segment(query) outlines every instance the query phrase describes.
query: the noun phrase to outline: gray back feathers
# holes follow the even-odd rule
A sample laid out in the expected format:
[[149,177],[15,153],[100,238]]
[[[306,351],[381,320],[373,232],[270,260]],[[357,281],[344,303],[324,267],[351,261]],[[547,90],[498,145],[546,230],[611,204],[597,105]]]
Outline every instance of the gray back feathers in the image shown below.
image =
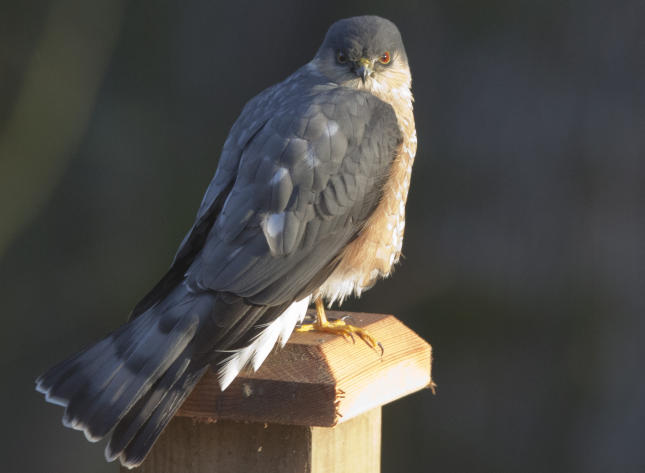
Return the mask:
[[[38,388],[52,402],[66,406],[65,422],[95,440],[111,434],[105,457],[131,467],[139,464],[172,416],[211,363],[221,360],[224,351],[248,348],[262,329],[285,313],[296,300],[303,314],[311,294],[319,288],[337,265],[340,253],[360,232],[378,204],[402,137],[394,109],[371,93],[337,85],[311,66],[305,66],[281,83],[266,90],[247,104],[226,140],[215,175],[207,189],[194,224],[181,245],[169,271],[133,311],[132,320],[99,343],[49,370],[38,381]],[[405,56],[400,36],[392,22],[376,17],[356,17],[333,24],[322,47],[346,48],[356,53],[382,54],[384,50]],[[288,324],[279,327],[253,359],[257,368],[279,337],[285,339],[299,315],[295,311]],[[238,373],[231,368],[227,383]]]

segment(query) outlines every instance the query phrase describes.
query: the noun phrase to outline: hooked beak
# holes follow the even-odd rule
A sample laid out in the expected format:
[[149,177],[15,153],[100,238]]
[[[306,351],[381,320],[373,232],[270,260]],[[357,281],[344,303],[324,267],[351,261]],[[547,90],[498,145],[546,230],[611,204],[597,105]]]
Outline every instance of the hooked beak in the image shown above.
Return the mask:
[[372,75],[373,69],[373,64],[369,59],[365,58],[361,58],[355,63],[354,67],[354,71],[356,75],[360,77],[364,85],[368,76]]

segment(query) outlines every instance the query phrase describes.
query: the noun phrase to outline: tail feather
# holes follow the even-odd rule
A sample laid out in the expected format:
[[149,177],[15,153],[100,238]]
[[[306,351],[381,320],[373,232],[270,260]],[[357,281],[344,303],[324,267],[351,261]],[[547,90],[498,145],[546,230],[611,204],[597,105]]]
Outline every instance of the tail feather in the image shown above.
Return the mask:
[[156,440],[170,420],[205,372],[208,368],[208,365],[198,369],[190,369],[169,389],[164,392],[161,401],[150,416],[136,433],[125,449],[119,455],[120,463],[129,468],[135,467],[141,464],[150,450]]
[[116,356],[116,349],[113,341],[118,334],[118,330],[92,346],[83,350],[71,357],[59,363],[50,369],[36,380],[37,390],[52,397],[58,397],[67,400],[76,392],[74,381],[78,381],[77,378],[79,367],[86,371],[92,371],[101,369],[111,356]]
[[196,366],[192,359],[196,353],[205,351],[198,335],[200,326],[211,317],[217,295],[210,293],[194,293],[181,284],[166,299],[131,321],[98,343],[55,366],[38,378],[36,389],[45,394],[48,401],[65,407],[64,425],[84,432],[89,441],[97,441],[113,432],[114,445],[120,442],[118,450],[108,446],[106,456],[114,459],[118,455],[123,463],[131,466],[137,462],[129,458],[130,452],[142,460],[156,438],[207,367],[206,361]]
[[[270,307],[249,304],[243,298],[228,294],[207,292],[194,292],[182,283],[160,301],[98,343],[51,368],[37,380],[37,390],[45,394],[47,400],[65,407],[64,425],[82,431],[91,442],[110,436],[105,452],[107,461],[119,459],[122,465],[131,468],[141,463],[158,437],[209,366],[217,362],[232,348],[236,363],[227,362],[220,370],[222,390],[249,361],[256,370],[278,339],[284,341],[307,307],[308,299],[289,305]],[[259,334],[253,329],[254,325],[263,330]]]
[[[86,363],[89,369],[95,369],[97,362],[97,358],[107,358],[109,352],[110,342],[110,336],[89,349],[83,351],[51,368],[51,369],[36,380],[36,390],[44,394],[48,402],[67,407],[69,400],[78,390],[78,380],[75,375],[75,369],[82,363]],[[82,358],[83,362],[79,362]]]
[[151,388],[145,395],[141,397],[128,413],[122,418],[113,431],[110,441],[106,449],[106,460],[111,461],[117,458],[127,446],[134,437],[138,431],[150,417],[162,401],[166,392],[185,374],[187,369],[190,364],[190,359],[186,357],[179,357],[171,367]]
[[[153,327],[138,344],[129,357],[121,363],[119,367],[108,382],[94,399],[85,398],[85,403],[79,403],[77,410],[70,412],[69,406],[66,415],[73,414],[75,419],[87,419],[87,429],[92,436],[101,438],[109,432],[133,405],[170,366],[185,349],[194,336],[198,325],[198,319],[194,317],[186,317],[179,320],[173,330],[168,335],[158,331],[158,326]],[[156,347],[154,354],[150,354],[150,347]]]

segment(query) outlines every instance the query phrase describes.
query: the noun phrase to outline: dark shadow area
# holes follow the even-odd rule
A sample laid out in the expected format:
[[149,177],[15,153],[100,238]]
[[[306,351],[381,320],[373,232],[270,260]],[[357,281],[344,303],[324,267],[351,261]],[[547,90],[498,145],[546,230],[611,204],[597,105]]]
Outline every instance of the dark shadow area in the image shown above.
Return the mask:
[[0,285],[2,398],[1,469],[9,473],[117,471],[116,465],[104,463],[102,449],[60,425],[61,409],[44,403],[32,382],[46,367],[115,329],[167,268],[182,237],[191,224],[229,129],[247,99],[293,72],[313,56],[328,26],[338,18],[370,12],[391,18],[401,29],[412,66],[419,148],[408,205],[405,257],[393,277],[343,308],[395,314],[434,346],[437,393],[421,392],[384,408],[383,472],[633,472],[645,470],[645,381],[642,375],[645,265],[645,46],[643,2],[586,0],[509,1],[275,2],[98,2],[84,9],[69,1],[2,2],[0,25]]

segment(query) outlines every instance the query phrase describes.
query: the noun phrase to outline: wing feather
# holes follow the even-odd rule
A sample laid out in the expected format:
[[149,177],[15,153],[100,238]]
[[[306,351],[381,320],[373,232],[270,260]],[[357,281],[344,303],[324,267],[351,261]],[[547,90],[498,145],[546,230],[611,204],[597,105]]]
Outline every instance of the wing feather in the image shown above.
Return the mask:
[[370,94],[312,78],[311,74],[299,71],[285,83],[269,88],[249,102],[232,128],[223,148],[217,170],[206,191],[193,226],[184,239],[167,274],[133,310],[133,318],[163,298],[183,278],[196,290],[227,292],[246,299],[251,304],[278,306],[289,303],[320,285],[337,264],[337,258],[343,248],[360,233],[365,222],[379,201],[382,187],[401,140],[401,134],[393,108]]
[[[189,283],[200,288],[237,294],[256,304],[271,305],[283,304],[295,299],[315,276],[334,261],[346,244],[355,238],[378,202],[401,138],[395,114],[391,107],[369,93],[344,88],[332,87],[292,102],[291,106],[282,106],[283,113],[271,116],[245,147],[241,154],[234,184],[218,216],[199,256],[186,273]],[[348,127],[350,114],[354,118]]]

